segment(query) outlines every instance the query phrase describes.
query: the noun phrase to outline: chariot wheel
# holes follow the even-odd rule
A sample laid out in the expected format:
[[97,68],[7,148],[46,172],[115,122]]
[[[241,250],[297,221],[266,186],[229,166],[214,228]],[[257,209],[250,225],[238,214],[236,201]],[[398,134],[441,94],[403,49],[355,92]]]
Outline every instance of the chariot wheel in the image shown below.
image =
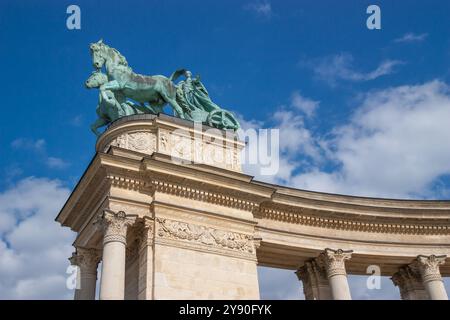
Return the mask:
[[233,129],[235,130],[239,128],[239,124],[231,113],[225,110],[221,109],[217,109],[210,112],[207,118],[207,122],[209,126],[214,127],[221,129]]

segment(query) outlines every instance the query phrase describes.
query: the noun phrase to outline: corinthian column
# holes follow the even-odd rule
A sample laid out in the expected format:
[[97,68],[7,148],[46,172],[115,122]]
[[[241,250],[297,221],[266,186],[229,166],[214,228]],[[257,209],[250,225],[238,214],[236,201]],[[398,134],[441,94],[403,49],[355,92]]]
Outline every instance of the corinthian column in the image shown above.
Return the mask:
[[329,249],[327,248],[320,256],[324,263],[331,290],[331,295],[334,300],[351,300],[351,296],[349,287],[347,277],[345,266],[345,260],[351,259],[352,250],[345,251],[340,249],[336,250]]
[[97,275],[97,267],[100,260],[100,254],[98,250],[94,249],[89,249],[78,247],[75,252],[69,260],[72,265],[76,265],[78,268],[77,283],[77,287],[75,292],[74,300],[95,300],[95,296]]
[[419,255],[416,260],[412,265],[413,268],[417,268],[421,275],[422,281],[427,292],[431,300],[448,300],[448,298],[442,279],[439,269],[439,265],[444,264],[446,257],[445,255],[439,256],[432,255],[428,256]]
[[401,299],[404,300],[425,300],[429,299],[428,295],[423,285],[420,273],[416,270],[413,269],[408,266],[400,267],[398,271],[393,275],[391,279],[393,281],[394,285],[399,287]]
[[298,269],[296,273],[299,279],[303,284],[303,289],[305,296],[305,300],[328,300],[332,299],[330,290],[329,283],[324,265],[321,259],[312,259],[312,260],[305,262],[304,266]]
[[100,300],[124,300],[125,276],[126,250],[126,240],[127,228],[134,223],[136,217],[127,215],[122,211],[116,213],[109,211],[105,211],[98,221],[104,233],[103,244],[102,271],[100,289]]

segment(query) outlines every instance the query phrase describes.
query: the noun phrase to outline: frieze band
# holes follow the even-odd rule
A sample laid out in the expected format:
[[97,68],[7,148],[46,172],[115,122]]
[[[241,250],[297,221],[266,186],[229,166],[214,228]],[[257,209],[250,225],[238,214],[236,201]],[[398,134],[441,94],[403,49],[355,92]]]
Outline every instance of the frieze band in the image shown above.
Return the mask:
[[167,238],[191,242],[208,246],[212,246],[217,248],[231,250],[246,253],[253,254],[255,250],[253,242],[253,237],[250,235],[232,232],[224,231],[208,227],[182,222],[166,219],[156,218],[157,226],[157,235],[162,238]]

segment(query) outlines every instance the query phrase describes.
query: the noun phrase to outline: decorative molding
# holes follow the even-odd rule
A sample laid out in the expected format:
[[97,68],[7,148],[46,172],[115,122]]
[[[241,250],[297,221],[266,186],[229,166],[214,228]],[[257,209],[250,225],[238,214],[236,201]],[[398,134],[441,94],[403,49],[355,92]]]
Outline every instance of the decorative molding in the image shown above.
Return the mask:
[[138,131],[123,133],[115,137],[103,148],[105,152],[110,146],[114,146],[138,152],[147,154],[151,154],[156,151],[156,136],[154,132],[142,130],[143,131]]
[[142,191],[153,193],[156,191],[181,197],[199,201],[206,202],[223,206],[249,211],[253,211],[259,204],[256,202],[217,192],[208,191],[197,188],[183,186],[178,184],[156,179],[150,176],[146,179],[134,177],[132,178],[125,178],[118,174],[109,173],[107,177],[113,186],[129,190]]
[[328,278],[338,275],[347,275],[345,267],[345,260],[351,259],[352,250],[345,251],[341,249],[335,250],[327,248],[318,258],[323,261]]
[[334,217],[328,217],[320,216],[320,213],[315,215],[306,213],[301,208],[294,210],[281,210],[274,208],[258,208],[257,212],[255,212],[255,216],[261,219],[267,219],[315,227],[333,229],[366,232],[400,234],[427,235],[450,235],[450,225],[437,225],[386,223],[378,223],[366,221],[358,221],[354,219],[353,220]]
[[231,251],[254,256],[255,250],[253,236],[234,232],[225,231],[209,227],[189,223],[166,219],[156,218],[156,233],[159,238],[192,243],[205,247]]
[[151,186],[147,182],[142,179],[137,178],[123,177],[119,175],[110,173],[106,175],[106,179],[110,181],[111,185],[120,188],[131,190],[151,190]]
[[396,222],[390,223],[381,223],[352,219],[320,216],[319,214],[313,215],[300,208],[290,210],[274,208],[260,207],[259,203],[253,201],[242,199],[229,195],[199,189],[191,187],[187,187],[177,184],[149,177],[149,180],[137,178],[126,178],[113,174],[108,174],[107,178],[111,181],[111,184],[117,187],[133,190],[146,190],[150,192],[156,191],[191,199],[239,209],[253,212],[255,218],[262,219],[266,219],[320,228],[377,233],[403,234],[416,235],[450,235],[450,225],[413,224],[409,223],[401,224]]
[[153,179],[152,178],[152,183],[156,191],[200,201],[211,203],[228,207],[231,207],[248,211],[252,211],[258,204],[258,203],[247,200],[240,199],[235,197],[214,192],[188,187],[183,186],[176,184]]

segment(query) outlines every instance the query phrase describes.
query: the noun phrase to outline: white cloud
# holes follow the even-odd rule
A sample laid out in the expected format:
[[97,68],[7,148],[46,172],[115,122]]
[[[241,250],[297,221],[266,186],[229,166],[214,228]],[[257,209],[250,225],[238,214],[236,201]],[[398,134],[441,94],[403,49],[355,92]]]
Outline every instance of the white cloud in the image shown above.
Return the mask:
[[295,108],[304,113],[309,117],[313,115],[315,111],[318,107],[320,103],[319,101],[316,101],[301,95],[300,92],[297,91],[292,94],[291,99],[291,105]]
[[271,5],[269,1],[256,1],[258,2],[253,2],[246,5],[245,9],[253,12],[259,16],[261,16],[265,18],[270,18],[272,15],[272,9]]
[[[243,157],[243,169],[246,173],[255,176],[256,180],[265,181],[271,183],[277,183],[290,180],[294,171],[299,167],[310,168],[309,162],[303,159],[314,160],[315,163],[321,163],[323,159],[323,149],[319,146],[320,141],[316,140],[309,129],[306,128],[303,114],[299,110],[292,107],[288,109],[284,106],[281,106],[276,109],[267,123],[252,120],[248,121],[241,119],[239,120],[244,130],[255,129],[258,134],[258,141],[252,138],[247,139],[247,143]],[[280,154],[278,171],[276,175],[263,175],[261,171],[262,163],[253,163],[251,155],[258,155],[259,162],[262,156],[269,156],[272,152],[276,152]],[[268,127],[279,131],[279,140],[274,144],[270,143],[269,150],[262,151],[261,144],[265,144],[265,140],[261,139],[264,135],[259,132],[258,129],[267,129]],[[240,139],[245,139],[242,135]],[[301,160],[299,154],[303,157]],[[269,132],[269,136],[273,134]]]
[[296,110],[280,106],[266,123],[252,123],[261,127],[274,127],[280,129],[280,170],[276,176],[260,176],[255,168],[250,170],[244,165],[246,172],[255,175],[256,179],[310,190],[368,196],[398,198],[438,198],[449,194],[450,188],[439,180],[443,177],[450,175],[450,127],[447,122],[450,117],[450,86],[440,81],[433,81],[422,84],[396,87],[370,92],[360,97],[358,107],[347,123],[334,128],[327,133],[325,138],[318,136],[305,125],[303,115]]
[[394,72],[395,67],[403,63],[403,62],[396,60],[385,60],[380,63],[378,67],[371,71],[365,72],[356,70],[353,64],[353,56],[348,53],[342,53],[340,54],[333,55],[319,59],[315,59],[314,61],[304,62],[303,64],[311,68],[317,78],[330,84],[331,85],[335,85],[340,80],[356,82],[370,81],[385,75],[388,75]]
[[73,250],[71,246],[74,236],[70,231],[62,227],[54,221],[56,216],[69,194],[69,190],[56,180],[29,177],[20,181],[14,186],[0,194],[0,299],[65,299],[73,297],[73,292],[65,287],[66,277],[65,271],[68,265],[68,258]]
[[49,168],[61,169],[65,168],[69,166],[69,163],[60,158],[54,157],[49,157],[46,159],[46,163]]
[[413,33],[406,33],[401,37],[394,39],[394,42],[399,43],[403,43],[420,42],[424,41],[427,38],[428,34],[426,33],[417,34]]
[[292,183],[298,187],[315,190],[373,196],[410,198],[411,197],[436,197],[431,188],[432,183],[441,176],[450,174],[450,128],[447,123],[450,118],[450,95],[449,86],[439,81],[433,81],[421,85],[396,87],[367,94],[348,124],[335,129],[333,139],[327,141],[331,154],[331,160],[339,164],[339,169],[329,173],[316,169],[292,177]]
[[318,161],[321,159],[320,151],[310,131],[305,127],[304,118],[293,111],[280,108],[279,110],[275,111],[272,117],[276,127],[280,129],[280,151],[290,156],[294,156],[300,153],[304,156],[308,156]]

